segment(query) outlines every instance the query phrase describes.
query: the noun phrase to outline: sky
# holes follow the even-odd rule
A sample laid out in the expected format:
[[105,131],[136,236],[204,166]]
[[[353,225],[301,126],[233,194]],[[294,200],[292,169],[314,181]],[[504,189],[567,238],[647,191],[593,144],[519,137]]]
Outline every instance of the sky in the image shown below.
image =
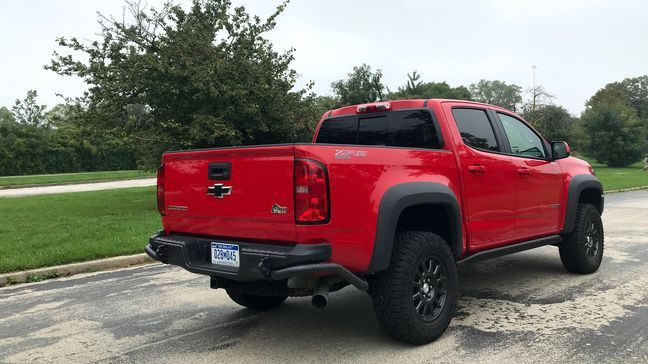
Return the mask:
[[[285,11],[277,20],[277,27],[267,35],[277,50],[295,49],[295,60],[291,66],[300,74],[298,88],[313,80],[317,94],[331,94],[330,82],[343,78],[357,65],[364,63],[382,71],[384,83],[393,90],[406,82],[407,73],[417,69],[423,81],[448,82],[451,86],[468,85],[481,79],[500,80],[528,89],[533,83],[532,65],[536,66],[536,84],[543,86],[556,97],[554,102],[565,107],[575,116],[581,113],[588,98],[607,83],[648,74],[648,1],[618,0],[582,0],[543,1],[509,0],[474,1],[292,0]],[[99,30],[97,13],[121,16],[124,0],[3,0],[0,4],[0,106],[11,106],[17,98],[23,98],[28,90],[37,89],[40,103],[51,107],[63,100],[57,94],[69,97],[80,96],[87,86],[78,78],[61,76],[43,69],[57,48],[56,37],[73,36],[90,41],[96,39]],[[279,2],[271,0],[234,1],[235,5],[244,5],[252,13],[267,17]],[[147,4],[158,7],[162,0],[148,0]]]

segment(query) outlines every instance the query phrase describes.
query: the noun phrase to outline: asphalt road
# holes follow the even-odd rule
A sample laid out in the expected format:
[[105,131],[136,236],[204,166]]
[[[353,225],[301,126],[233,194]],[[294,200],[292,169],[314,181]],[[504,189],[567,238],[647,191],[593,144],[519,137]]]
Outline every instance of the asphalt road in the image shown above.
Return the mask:
[[169,266],[155,265],[79,276],[0,289],[0,361],[21,363],[30,362],[248,362],[479,362],[552,363],[565,362],[648,363],[648,191],[606,195],[606,248],[603,264],[596,274],[585,276],[570,275],[563,270],[555,247],[547,247],[461,268],[460,273],[461,294],[457,313],[445,335],[440,340],[425,346],[416,347],[392,341],[381,332],[374,318],[371,302],[367,295],[349,287],[331,295],[329,309],[320,313],[312,311],[306,298],[290,299],[274,312],[256,313],[233,304],[223,291],[208,289],[208,279]]
[[31,187],[4,189],[0,190],[0,197],[18,197],[38,195],[49,194],[54,194],[70,192],[80,192],[113,189],[135,187],[153,186],[156,185],[156,178],[146,178],[144,179],[136,179],[113,181],[89,183],[85,183],[62,185]]

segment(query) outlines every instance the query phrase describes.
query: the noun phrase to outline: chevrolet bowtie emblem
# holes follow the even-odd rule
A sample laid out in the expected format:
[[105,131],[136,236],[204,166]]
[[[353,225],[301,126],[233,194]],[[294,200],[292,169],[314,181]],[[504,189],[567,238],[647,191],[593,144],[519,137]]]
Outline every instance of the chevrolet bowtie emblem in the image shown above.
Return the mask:
[[213,187],[208,187],[208,189],[207,194],[222,199],[223,197],[231,194],[232,188],[231,186],[225,186],[221,183],[217,183],[212,186]]

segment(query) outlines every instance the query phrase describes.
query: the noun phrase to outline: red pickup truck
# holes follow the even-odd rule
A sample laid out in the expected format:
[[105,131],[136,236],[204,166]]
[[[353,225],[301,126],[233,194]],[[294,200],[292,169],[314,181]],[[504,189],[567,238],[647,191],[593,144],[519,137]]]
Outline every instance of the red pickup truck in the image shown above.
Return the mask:
[[211,288],[223,288],[236,303],[258,310],[279,306],[288,296],[312,296],[311,305],[318,310],[326,307],[328,294],[350,284],[371,294],[380,325],[394,338],[417,344],[433,341],[444,332],[454,314],[458,292],[457,264],[473,262],[547,245],[557,245],[564,268],[573,273],[593,273],[601,264],[604,240],[601,216],[604,205],[602,186],[589,163],[569,156],[570,148],[565,142],[548,142],[524,120],[509,110],[470,101],[432,99],[389,101],[344,107],[324,113],[311,143],[209,149],[166,152],[158,172],[157,199],[164,228],[151,237],[145,250],[152,258],[210,277]]

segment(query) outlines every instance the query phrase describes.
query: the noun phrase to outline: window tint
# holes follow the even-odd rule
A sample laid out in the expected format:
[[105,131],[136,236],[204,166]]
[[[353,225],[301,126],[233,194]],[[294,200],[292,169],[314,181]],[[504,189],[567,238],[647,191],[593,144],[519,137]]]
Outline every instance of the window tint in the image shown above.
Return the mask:
[[386,115],[381,117],[365,118],[358,120],[359,124],[358,129],[358,144],[363,145],[389,145],[387,119]]
[[403,112],[398,116],[391,119],[389,125],[389,133],[392,139],[391,145],[406,147],[417,147],[440,148],[440,141],[430,112],[422,110],[415,111]]
[[454,108],[452,112],[463,140],[465,144],[480,149],[494,151],[499,151],[499,149],[492,126],[489,121],[485,110],[477,109],[466,109]]
[[374,115],[355,115],[328,119],[323,122],[316,140],[317,143],[375,145],[406,147],[438,148],[442,147],[431,113],[426,110],[407,110],[390,112]]
[[518,155],[539,158],[545,158],[546,154],[544,148],[541,138],[531,129],[521,121],[515,118],[505,114],[498,113],[499,118],[502,123],[505,133],[510,145],[513,154]]
[[317,140],[318,143],[345,144],[356,144],[357,138],[357,119],[354,115],[350,117],[339,117],[325,120],[322,124],[318,133]]

